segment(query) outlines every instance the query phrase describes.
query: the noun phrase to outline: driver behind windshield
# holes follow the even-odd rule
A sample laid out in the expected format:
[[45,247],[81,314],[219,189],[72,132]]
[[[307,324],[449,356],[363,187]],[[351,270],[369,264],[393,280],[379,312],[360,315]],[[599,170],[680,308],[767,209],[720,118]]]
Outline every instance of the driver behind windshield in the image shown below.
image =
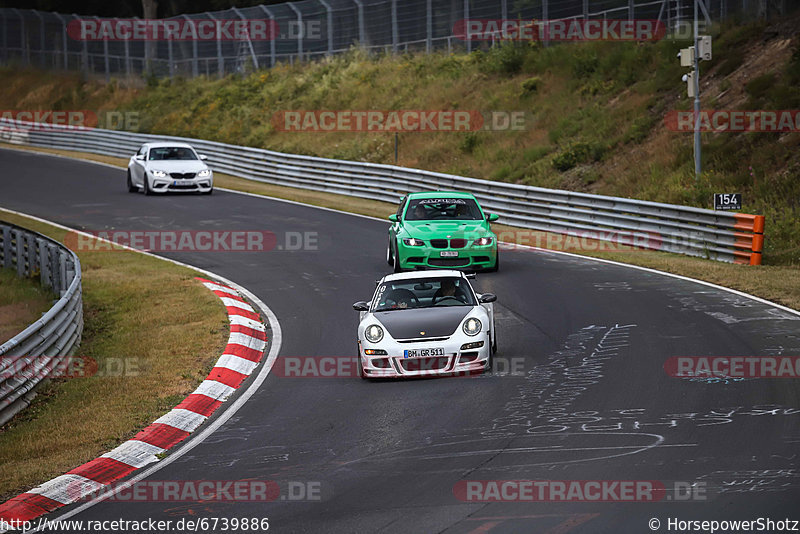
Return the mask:
[[465,304],[465,300],[462,288],[457,288],[453,279],[443,279],[439,288],[433,296],[433,302],[434,304],[443,300],[446,300],[448,296],[452,299],[456,299]]

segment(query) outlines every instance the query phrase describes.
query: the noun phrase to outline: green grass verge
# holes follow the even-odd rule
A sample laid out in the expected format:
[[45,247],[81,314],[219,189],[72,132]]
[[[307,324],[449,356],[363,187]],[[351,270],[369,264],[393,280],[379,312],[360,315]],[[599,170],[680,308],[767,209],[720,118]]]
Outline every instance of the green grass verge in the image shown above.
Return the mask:
[[52,306],[55,295],[50,292],[39,284],[38,277],[26,278],[18,277],[15,270],[0,268],[0,345],[23,330],[37,319]]
[[[156,258],[129,251],[97,252],[76,251],[82,264],[85,331],[76,356],[90,358],[97,362],[99,372],[93,377],[54,380],[41,389],[33,404],[5,426],[0,433],[0,500],[4,500],[92,459],[118,445],[177,404],[203,380],[225,346],[229,329],[226,311],[219,299],[195,280],[193,271]],[[0,209],[0,218],[45,234],[63,243],[67,231]]]

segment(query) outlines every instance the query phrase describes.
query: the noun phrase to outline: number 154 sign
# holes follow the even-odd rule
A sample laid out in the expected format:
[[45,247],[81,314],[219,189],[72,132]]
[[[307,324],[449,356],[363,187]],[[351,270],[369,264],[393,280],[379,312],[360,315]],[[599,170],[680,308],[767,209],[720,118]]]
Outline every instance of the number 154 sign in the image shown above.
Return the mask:
[[725,194],[714,194],[714,210],[740,210],[742,206],[742,197],[741,193],[729,193]]

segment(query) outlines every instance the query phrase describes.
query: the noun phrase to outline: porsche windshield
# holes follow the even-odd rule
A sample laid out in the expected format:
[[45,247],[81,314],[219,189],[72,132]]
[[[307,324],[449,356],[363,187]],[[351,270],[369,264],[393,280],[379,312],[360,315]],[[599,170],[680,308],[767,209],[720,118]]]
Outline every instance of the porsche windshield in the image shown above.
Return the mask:
[[426,220],[481,220],[482,218],[480,210],[475,200],[468,198],[423,198],[421,199],[411,199],[405,213],[405,220],[413,221]]
[[387,282],[378,287],[373,301],[372,310],[374,312],[450,306],[475,306],[474,294],[465,279],[456,277],[448,277],[446,278],[427,278]]
[[184,147],[157,147],[150,149],[149,158],[151,160],[197,160],[197,157],[192,149]]

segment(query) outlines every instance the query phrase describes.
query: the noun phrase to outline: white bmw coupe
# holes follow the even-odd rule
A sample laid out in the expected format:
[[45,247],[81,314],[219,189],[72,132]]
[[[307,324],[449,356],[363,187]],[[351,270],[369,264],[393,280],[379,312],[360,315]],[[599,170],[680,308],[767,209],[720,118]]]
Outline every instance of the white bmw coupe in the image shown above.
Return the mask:
[[146,195],[170,192],[199,192],[205,194],[211,194],[213,190],[213,171],[205,164],[206,156],[197,154],[193,147],[185,143],[169,142],[159,142],[143,144],[137,153],[129,159],[127,175],[127,187],[129,192],[141,191]]

